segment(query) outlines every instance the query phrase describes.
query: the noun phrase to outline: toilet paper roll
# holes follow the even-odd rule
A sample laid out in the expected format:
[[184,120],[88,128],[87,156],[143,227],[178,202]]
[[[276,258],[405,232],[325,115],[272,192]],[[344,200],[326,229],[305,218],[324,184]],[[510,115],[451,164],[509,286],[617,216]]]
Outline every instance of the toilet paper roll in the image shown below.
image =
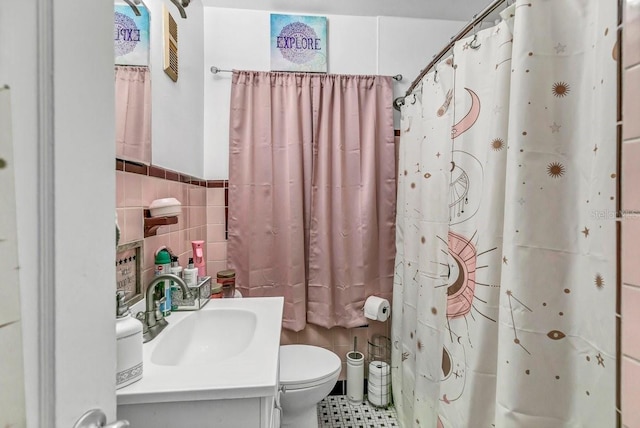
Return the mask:
[[375,296],[371,296],[366,299],[364,307],[364,314],[366,318],[373,320],[382,321],[386,321],[390,314],[390,305],[388,300]]
[[385,362],[381,361],[372,361],[369,365],[369,376],[378,379],[387,378],[390,372],[389,364]]

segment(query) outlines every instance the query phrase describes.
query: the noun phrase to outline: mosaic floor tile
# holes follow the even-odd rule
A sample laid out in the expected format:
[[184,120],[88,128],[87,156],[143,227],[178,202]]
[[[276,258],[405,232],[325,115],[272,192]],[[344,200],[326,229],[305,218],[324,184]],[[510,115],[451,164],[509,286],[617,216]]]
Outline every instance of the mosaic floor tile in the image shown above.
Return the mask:
[[321,428],[395,428],[399,427],[396,417],[395,409],[391,406],[387,409],[374,407],[365,400],[362,404],[353,404],[348,400],[346,396],[328,396],[318,404],[318,423]]

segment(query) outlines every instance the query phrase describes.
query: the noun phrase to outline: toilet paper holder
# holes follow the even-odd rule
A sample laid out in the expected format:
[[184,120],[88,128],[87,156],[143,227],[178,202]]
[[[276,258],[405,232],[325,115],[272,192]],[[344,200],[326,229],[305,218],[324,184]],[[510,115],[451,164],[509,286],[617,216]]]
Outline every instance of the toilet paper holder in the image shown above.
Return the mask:
[[387,408],[392,403],[391,382],[391,341],[388,337],[378,334],[374,334],[368,339],[367,360],[367,400],[371,406],[382,408]]
[[366,299],[362,309],[364,314],[365,318],[382,322],[385,322],[389,317],[391,309],[390,304],[388,300],[384,298],[372,295]]

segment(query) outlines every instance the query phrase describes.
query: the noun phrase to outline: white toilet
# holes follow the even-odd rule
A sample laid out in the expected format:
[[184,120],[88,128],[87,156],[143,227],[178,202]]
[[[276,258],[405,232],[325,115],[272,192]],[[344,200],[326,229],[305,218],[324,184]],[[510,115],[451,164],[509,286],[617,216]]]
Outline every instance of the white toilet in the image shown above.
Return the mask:
[[280,401],[282,409],[281,428],[317,428],[317,404],[330,393],[337,381],[341,370],[341,360],[335,353],[320,347],[305,345],[285,345],[280,347],[280,387],[283,392],[280,397]]

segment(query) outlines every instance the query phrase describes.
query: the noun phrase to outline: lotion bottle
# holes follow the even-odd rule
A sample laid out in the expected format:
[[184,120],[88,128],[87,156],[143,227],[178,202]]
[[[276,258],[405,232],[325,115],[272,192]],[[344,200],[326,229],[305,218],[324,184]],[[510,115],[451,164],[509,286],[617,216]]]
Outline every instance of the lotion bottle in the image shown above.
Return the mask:
[[184,277],[185,283],[189,286],[193,287],[197,286],[198,280],[198,268],[194,267],[193,257],[189,259],[188,267],[184,269]]

